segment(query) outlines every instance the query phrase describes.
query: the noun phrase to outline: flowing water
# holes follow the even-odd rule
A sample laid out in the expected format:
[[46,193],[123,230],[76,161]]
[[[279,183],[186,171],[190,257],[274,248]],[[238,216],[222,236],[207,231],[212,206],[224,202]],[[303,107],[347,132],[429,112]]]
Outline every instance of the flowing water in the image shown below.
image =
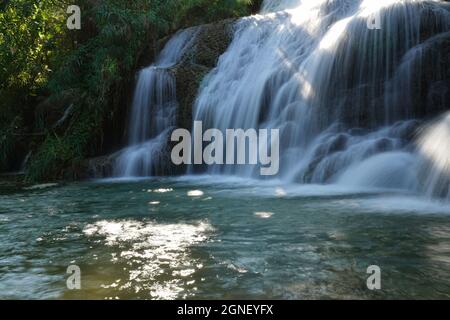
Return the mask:
[[418,150],[421,156],[420,174],[428,196],[432,197],[437,196],[443,198],[450,199],[450,139],[450,113],[446,113],[442,118],[432,123],[427,127],[425,127],[420,135]]
[[176,97],[176,79],[169,69],[181,59],[186,51],[191,47],[199,28],[191,28],[179,32],[167,43],[154,64],[140,71],[138,77],[131,113],[129,125],[129,135],[128,147],[113,155],[114,161],[114,176],[121,177],[129,177],[150,176],[158,173],[158,168],[162,165],[164,149],[167,143],[170,131],[176,126],[176,114],[178,105]]
[[[407,0],[265,0],[260,14],[239,20],[236,24],[232,43],[220,59],[217,66],[205,79],[198,93],[193,112],[194,120],[201,121],[205,129],[275,129],[280,130],[280,171],[276,179],[303,184],[311,183],[401,189],[411,192],[419,191],[431,197],[449,197],[443,190],[450,177],[448,171],[438,166],[424,163],[423,144],[424,136],[416,140],[416,133],[422,126],[422,119],[435,113],[435,103],[422,102],[420,94],[429,88],[422,88],[424,80],[431,81],[428,73],[440,73],[438,61],[443,58],[439,48],[450,32],[450,6],[441,1]],[[198,28],[192,28],[175,34],[161,53],[156,63],[140,72],[129,124],[129,147],[114,155],[114,177],[146,177],[161,174],[170,154],[168,138],[175,127],[177,108],[175,79],[169,69],[181,60],[185,52],[193,46]],[[226,165],[219,164],[206,167],[196,165],[188,167],[188,172],[258,178],[260,170],[257,165]],[[434,175],[444,176],[444,179],[426,178],[426,168],[433,168]]]
[[[314,185],[303,185],[212,177],[187,177],[176,179],[90,182],[25,190],[10,190],[0,194],[0,298],[162,299],[251,298],[317,299],[322,298],[354,299],[450,298],[450,209],[448,205],[423,199],[414,194],[394,193],[388,190],[366,190]],[[367,268],[371,265],[379,265],[382,271],[382,290],[373,292],[366,288]],[[68,265],[78,265],[81,270],[81,290],[69,291],[66,286]]]
[[[229,128],[271,128],[280,130],[280,178],[286,182],[356,185],[363,187],[403,188],[412,192],[425,188],[424,193],[435,195],[431,180],[424,185],[417,174],[421,159],[414,142],[415,131],[419,128],[423,113],[430,115],[432,106],[421,106],[422,110],[416,105],[418,88],[415,81],[424,77],[427,68],[420,68],[430,47],[436,49],[436,42],[447,36],[450,29],[450,11],[447,5],[440,1],[368,0],[314,0],[290,1],[265,1],[262,14],[243,19],[237,24],[233,42],[220,60],[216,69],[207,77],[197,99],[194,114],[195,120],[203,122],[204,127],[225,130]],[[212,174],[236,175],[256,178],[259,172],[255,166],[230,166],[214,165],[202,170]],[[368,28],[368,22],[378,18],[379,29]],[[436,35],[426,41],[422,39],[424,30]],[[443,175],[448,175],[448,171],[436,171]]]

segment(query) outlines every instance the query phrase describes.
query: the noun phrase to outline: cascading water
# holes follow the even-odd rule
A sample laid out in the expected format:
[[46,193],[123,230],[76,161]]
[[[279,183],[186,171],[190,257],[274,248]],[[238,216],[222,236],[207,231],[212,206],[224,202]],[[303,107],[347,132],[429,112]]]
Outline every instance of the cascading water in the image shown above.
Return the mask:
[[[195,105],[194,119],[203,122],[203,127],[224,130],[231,128],[267,128],[280,129],[281,142],[280,178],[286,181],[305,183],[338,183],[360,186],[416,190],[421,186],[414,170],[420,161],[411,142],[420,122],[413,120],[436,111],[433,106],[422,103],[420,94],[427,89],[420,87],[421,79],[429,77],[423,67],[424,61],[434,61],[440,58],[429,53],[430,43],[437,41],[450,30],[450,13],[448,5],[442,1],[400,0],[265,0],[261,15],[241,19],[236,26],[233,42],[216,67],[205,80]],[[258,173],[256,166],[230,166],[212,165],[205,170],[212,174],[228,174],[255,177]],[[368,22],[379,17],[379,28],[369,28]]]
[[178,105],[176,95],[176,81],[169,69],[179,62],[185,52],[192,45],[199,28],[190,28],[176,34],[167,44],[157,59],[156,63],[140,71],[139,73],[133,101],[129,126],[129,147],[114,155],[115,160],[114,169],[114,177],[128,177],[149,176],[157,173],[164,164],[163,159],[170,131],[176,124],[176,114]]
[[450,199],[450,117],[450,113],[446,113],[442,118],[424,128],[419,136],[418,143],[418,151],[421,159],[419,168],[420,186],[429,197],[441,197]]

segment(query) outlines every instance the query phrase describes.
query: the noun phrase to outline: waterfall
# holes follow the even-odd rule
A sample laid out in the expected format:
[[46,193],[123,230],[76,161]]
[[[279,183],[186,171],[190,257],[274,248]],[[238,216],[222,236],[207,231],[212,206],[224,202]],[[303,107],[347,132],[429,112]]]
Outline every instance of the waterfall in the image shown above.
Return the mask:
[[159,172],[164,165],[164,157],[170,131],[176,126],[176,116],[178,104],[176,94],[176,80],[170,69],[182,59],[183,55],[192,45],[199,28],[191,28],[180,32],[171,38],[159,55],[155,63],[139,72],[133,100],[129,125],[129,134],[128,147],[114,155],[114,177],[129,177],[150,176]]
[[421,160],[419,168],[420,184],[425,193],[431,197],[441,197],[450,199],[450,117],[450,113],[446,113],[444,116],[428,125],[423,129],[419,135],[418,142],[418,150]]
[[[437,111],[434,106],[421,100],[428,89],[421,87],[423,80],[432,78],[424,64],[432,65],[439,57],[428,48],[450,31],[450,13],[448,5],[444,1],[399,0],[265,0],[260,15],[241,19],[236,25],[232,43],[215,68],[205,79],[194,106],[194,120],[203,122],[204,127],[225,130],[229,128],[271,128],[280,130],[280,172],[278,178],[288,182],[311,183],[336,183],[372,187],[419,190],[420,182],[414,170],[420,161],[412,142],[420,122],[416,120]],[[191,171],[257,177],[258,173],[256,166],[231,166],[213,165],[206,168],[191,168]],[[372,20],[380,25],[376,28],[370,28]]]

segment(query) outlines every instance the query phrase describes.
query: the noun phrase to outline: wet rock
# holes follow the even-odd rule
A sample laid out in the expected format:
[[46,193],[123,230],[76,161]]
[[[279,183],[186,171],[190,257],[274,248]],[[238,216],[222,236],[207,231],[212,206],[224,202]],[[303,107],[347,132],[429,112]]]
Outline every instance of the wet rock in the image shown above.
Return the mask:
[[347,145],[348,137],[346,134],[340,134],[333,138],[333,139],[328,148],[328,152],[327,153],[329,154],[344,150],[345,149]]
[[103,178],[112,176],[113,172],[113,168],[114,160],[111,156],[102,156],[104,157],[99,157],[88,160],[87,159],[87,163],[85,163],[85,167],[88,171],[88,176],[91,178]]
[[375,149],[377,153],[385,152],[390,151],[394,149],[394,144],[392,140],[388,138],[382,138],[376,142],[374,149]]
[[183,128],[190,129],[192,125],[192,112],[196,97],[204,78],[216,65],[221,55],[225,52],[232,40],[232,26],[236,19],[229,19],[215,23],[201,26],[194,44],[185,54],[182,60],[171,69],[176,78],[177,98],[179,104],[178,113],[178,127]]

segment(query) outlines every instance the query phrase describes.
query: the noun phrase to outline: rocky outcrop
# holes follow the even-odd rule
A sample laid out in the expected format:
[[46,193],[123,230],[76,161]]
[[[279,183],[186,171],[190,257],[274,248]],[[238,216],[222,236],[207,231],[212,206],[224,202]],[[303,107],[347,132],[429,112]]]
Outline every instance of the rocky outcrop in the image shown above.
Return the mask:
[[92,159],[88,160],[85,164],[86,165],[88,169],[88,173],[89,177],[94,178],[101,178],[105,177],[112,176],[113,172],[113,166],[114,164],[111,157],[109,156],[101,156],[103,157],[99,157]]
[[[205,77],[217,64],[220,57],[226,50],[231,42],[232,37],[234,18],[216,23],[201,26],[194,43],[190,50],[187,51],[181,61],[171,69],[176,78],[177,100],[179,105],[177,115],[177,127],[190,130],[193,122],[193,110],[196,98]],[[174,143],[169,140],[167,144],[166,152],[165,156],[168,160],[165,167],[162,171],[163,175],[179,175],[186,173],[186,165],[174,166],[170,160],[170,154],[173,147]]]
[[207,74],[216,66],[220,56],[226,51],[232,39],[232,27],[235,20],[231,19],[215,23],[201,26],[196,38],[194,45],[186,53],[181,62],[171,69],[176,78],[177,94],[177,99],[179,104],[178,113],[178,127],[183,128],[190,129],[192,124],[192,109],[202,81]]

